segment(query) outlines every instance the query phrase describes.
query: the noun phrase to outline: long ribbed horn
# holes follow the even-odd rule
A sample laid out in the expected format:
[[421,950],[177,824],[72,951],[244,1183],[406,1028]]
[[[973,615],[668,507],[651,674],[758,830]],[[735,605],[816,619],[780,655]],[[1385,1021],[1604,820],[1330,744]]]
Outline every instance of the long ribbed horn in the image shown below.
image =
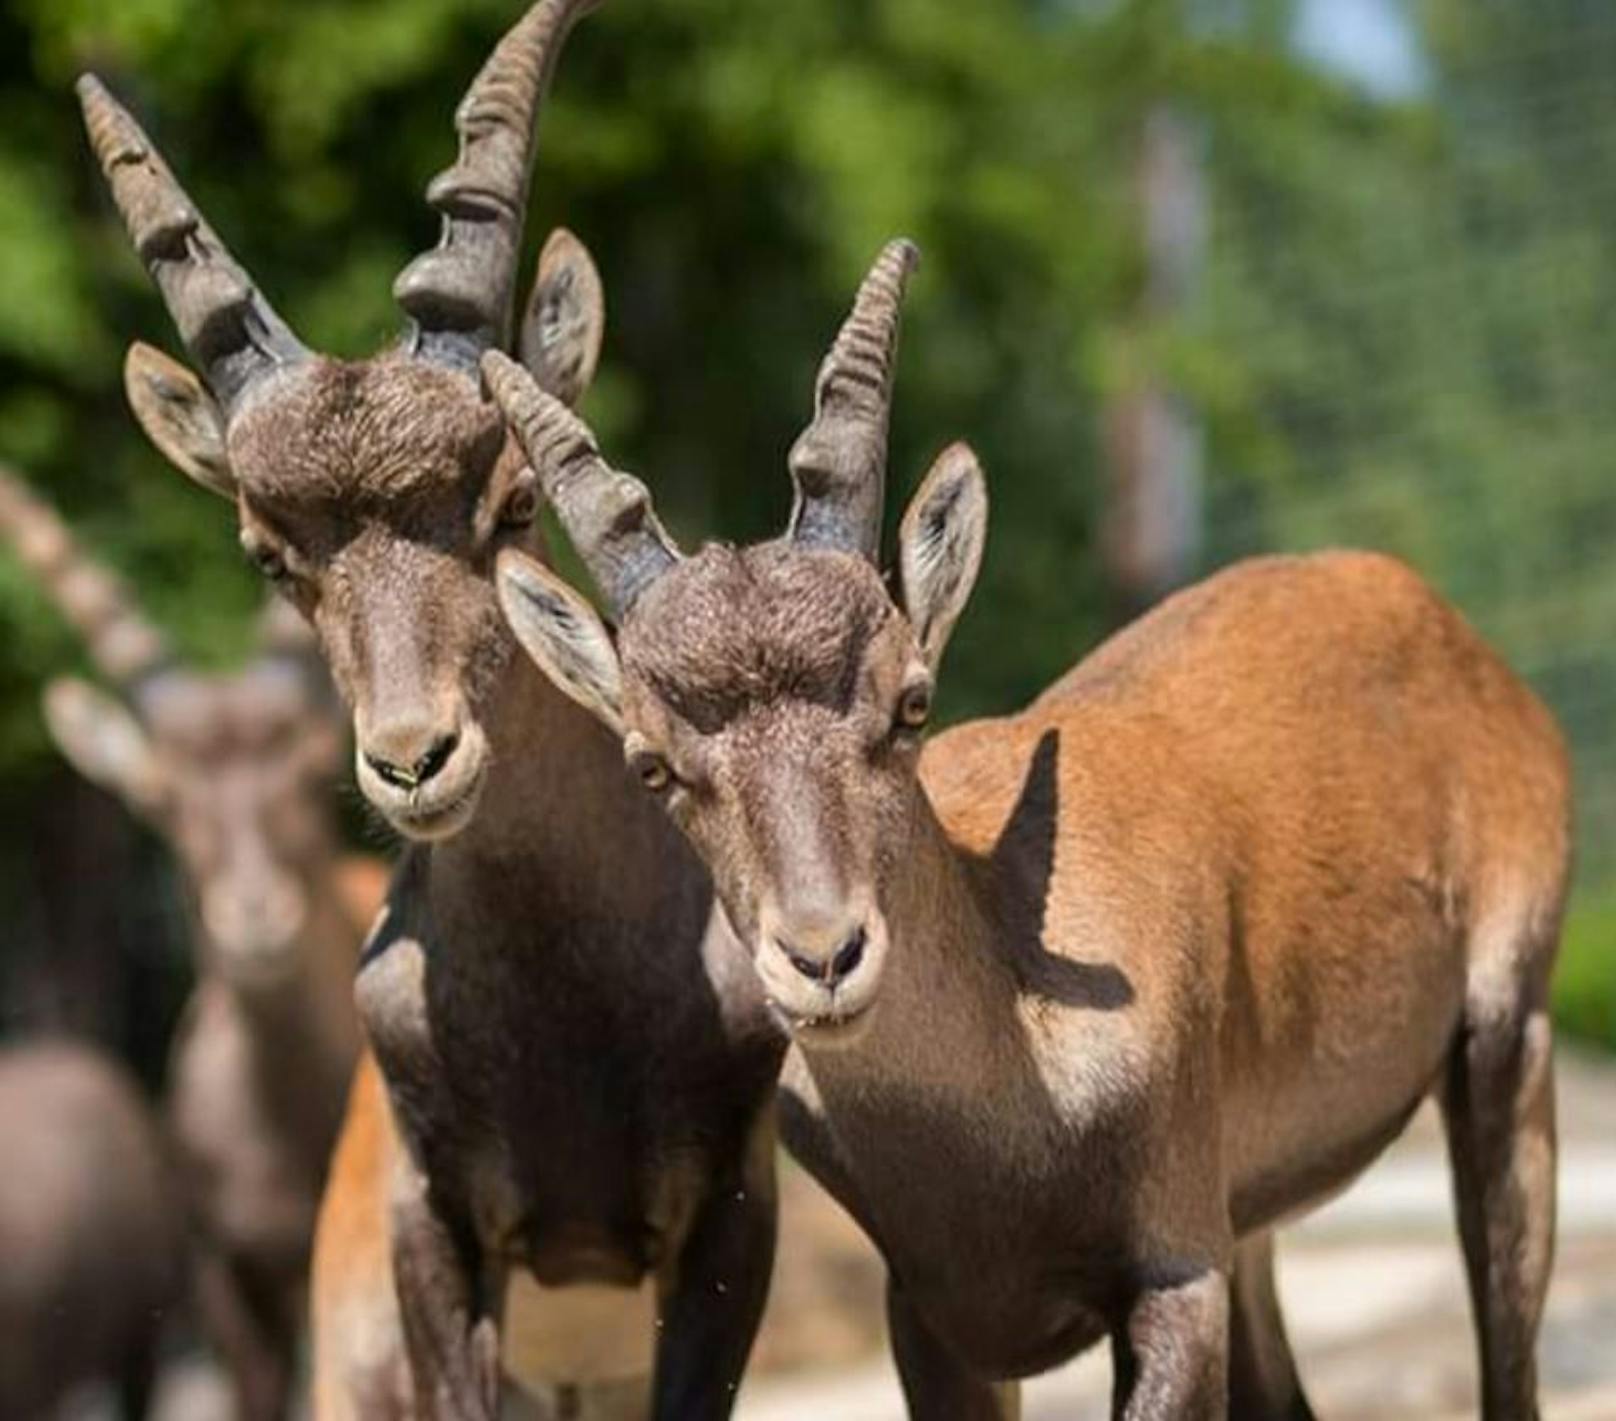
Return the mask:
[[18,474],[0,466],[0,531],[12,545],[21,561],[84,640],[94,663],[108,679],[132,692],[174,664],[166,639],[138,610],[124,582],[84,554],[57,513],[33,493]]
[[601,0],[539,0],[502,39],[464,96],[454,119],[460,142],[458,160],[430,183],[426,200],[443,216],[439,245],[414,260],[395,282],[394,295],[413,323],[406,346],[424,358],[474,372],[481,352],[508,344],[539,112],[565,39],[575,21],[598,6]]
[[194,205],[143,130],[93,74],[81,76],[77,88],[90,141],[136,249],[157,282],[181,336],[227,416],[256,383],[279,368],[309,358],[309,352],[267,302]]
[[901,239],[888,243],[862,283],[851,312],[817,373],[814,418],[793,446],[788,460],[795,493],[788,534],[799,544],[860,552],[873,561],[878,558],[883,504],[889,418],[902,297],[908,276],[918,266],[919,250],[912,242]]
[[651,582],[680,560],[680,553],[656,516],[648,489],[638,480],[607,465],[589,428],[559,400],[544,392],[521,365],[498,352],[488,352],[481,361],[484,379],[526,454],[578,554],[619,621]]

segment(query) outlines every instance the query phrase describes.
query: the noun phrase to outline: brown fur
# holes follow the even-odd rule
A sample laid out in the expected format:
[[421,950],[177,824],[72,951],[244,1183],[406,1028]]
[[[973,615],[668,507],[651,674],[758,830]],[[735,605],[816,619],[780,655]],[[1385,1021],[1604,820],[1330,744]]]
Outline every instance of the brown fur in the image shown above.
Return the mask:
[[[339,1119],[340,1096],[358,1048],[350,979],[363,928],[380,906],[379,866],[340,859],[330,791],[342,735],[327,719],[330,707],[293,689],[299,683],[274,665],[220,680],[188,677],[153,700],[148,724],[172,794],[160,823],[173,844],[198,906],[198,982],[171,1049],[168,1111],[197,1241],[198,1295],[204,1326],[230,1368],[244,1418],[279,1418],[289,1402],[316,1209]],[[220,936],[222,903],[240,900],[229,922],[262,922],[258,896],[277,884],[301,904],[293,937],[274,947],[265,967]]]
[[[283,624],[288,609],[271,608],[257,658],[233,675],[206,675],[184,667],[165,652],[123,682],[127,706],[86,683],[54,682],[46,697],[48,723],[66,755],[152,825],[174,852],[193,911],[196,986],[172,1046],[167,1110],[193,1229],[203,1323],[229,1366],[246,1421],[282,1416],[290,1395],[316,1203],[358,1042],[350,981],[360,937],[381,902],[380,868],[341,861],[332,792],[345,745],[330,686],[302,639]],[[53,568],[105,589],[98,619],[75,618],[94,646],[104,624],[146,627],[132,596],[80,550],[47,505],[11,491],[7,531],[23,550],[49,548],[52,557],[28,559],[71,616],[75,609]],[[213,409],[181,367],[164,372],[175,400]],[[150,369],[150,352],[132,360],[131,370]],[[155,630],[138,640],[163,645]]]
[[[649,588],[621,632],[623,718],[632,741],[670,765],[669,808],[712,868],[719,893],[795,1035],[784,1122],[790,1146],[866,1225],[892,1267],[894,1344],[917,1417],[1008,1416],[1013,1399],[990,1381],[1036,1372],[1109,1333],[1117,1360],[1119,1416],[1295,1417],[1307,1414],[1273,1300],[1267,1231],[1343,1186],[1395,1135],[1420,1097],[1437,1091],[1449,1116],[1466,1252],[1476,1293],[1487,1418],[1535,1415],[1533,1344],[1546,1286],[1552,1230],[1553,1140],[1545,990],[1567,882],[1569,777],[1552,718],[1458,617],[1401,564],[1365,553],[1251,561],[1184,592],[1108,643],[1019,715],[961,726],[933,740],[918,764],[897,712],[930,662],[896,609],[870,634],[879,578],[856,556],[772,547],[705,551]],[[864,955],[842,980],[815,965],[855,929]],[[798,943],[817,975],[806,986],[781,955]]]
[[119,1385],[124,1415],[134,1421],[145,1415],[163,1324],[183,1290],[184,1256],[181,1214],[156,1122],[126,1073],[85,1046],[53,1041],[0,1050],[0,1120],[4,1120],[9,1154],[0,1185],[0,1419],[30,1421],[49,1415],[75,1386],[95,1380]]
[[[653,1387],[657,1414],[727,1416],[766,1291],[773,1233],[770,1093],[783,1049],[696,860],[626,778],[613,740],[512,654],[515,645],[495,606],[491,567],[502,548],[536,545],[529,472],[471,379],[395,354],[356,364],[314,359],[263,381],[228,424],[228,455],[245,547],[314,625],[338,685],[353,707],[360,789],[415,845],[406,856],[361,967],[357,997],[397,1122],[386,1231],[376,1223],[377,1175],[359,1141],[343,1151],[326,1218],[355,1220],[350,1273],[343,1228],[334,1225],[316,1349],[322,1401],[338,1415],[398,1415],[399,1350],[407,1349],[416,1414],[477,1417],[498,1404],[500,1316],[515,1273],[549,1287],[655,1285],[662,1313]],[[576,242],[551,245],[541,287],[589,259]],[[603,319],[597,308],[559,326],[585,340]],[[387,1273],[365,1268],[379,1236],[391,1239]],[[570,380],[592,363],[549,352]],[[582,300],[599,285],[576,279],[567,288]],[[351,1129],[370,1127],[358,1095]]]

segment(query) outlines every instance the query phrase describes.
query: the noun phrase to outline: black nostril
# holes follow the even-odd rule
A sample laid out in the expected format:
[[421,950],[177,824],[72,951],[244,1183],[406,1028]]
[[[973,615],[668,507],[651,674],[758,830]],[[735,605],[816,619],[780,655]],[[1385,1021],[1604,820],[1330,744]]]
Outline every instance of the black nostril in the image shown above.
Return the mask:
[[776,939],[777,944],[793,967],[802,975],[812,980],[819,980],[824,974],[824,965],[810,958],[805,957],[792,950],[782,939]]
[[458,744],[458,735],[451,734],[438,740],[414,766],[413,773],[417,783],[423,783],[434,777],[448,761]]
[[866,945],[866,930],[861,926],[848,939],[831,960],[828,975],[831,981],[840,980],[853,972],[862,960]]
[[378,777],[391,786],[406,790],[412,790],[434,777],[445,765],[458,745],[458,735],[450,734],[439,739],[412,767],[406,768],[378,755],[366,752],[364,758]]
[[413,788],[415,781],[410,772],[379,756],[366,752],[364,758],[378,777],[391,786],[403,789]]
[[777,944],[793,967],[803,976],[817,982],[833,985],[853,972],[862,960],[867,942],[866,930],[861,927],[853,932],[835,954],[823,959],[810,958],[795,951],[782,939],[776,939]]

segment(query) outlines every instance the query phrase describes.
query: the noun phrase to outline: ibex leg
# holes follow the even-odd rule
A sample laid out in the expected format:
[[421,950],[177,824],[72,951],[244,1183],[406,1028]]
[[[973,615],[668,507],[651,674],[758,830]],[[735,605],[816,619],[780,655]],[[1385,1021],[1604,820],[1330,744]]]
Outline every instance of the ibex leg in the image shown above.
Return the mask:
[[1230,1311],[1229,1416],[1244,1421],[1313,1421],[1313,1413],[1304,1396],[1280,1310],[1275,1283],[1273,1235],[1267,1232],[1242,1241],[1235,1249]]
[[1486,991],[1474,991],[1450,1058],[1441,1100],[1448,1137],[1458,1212],[1480,1352],[1484,1421],[1534,1421],[1538,1417],[1535,1349],[1552,1263],[1555,1202],[1555,1143],[1551,1032],[1542,985],[1524,985],[1517,1000],[1499,1000],[1496,982]]
[[887,1308],[892,1349],[908,1407],[910,1421],[1018,1421],[1020,1410],[1018,1383],[992,1383],[968,1369],[954,1351],[941,1342],[914,1309],[900,1288],[888,1279]]

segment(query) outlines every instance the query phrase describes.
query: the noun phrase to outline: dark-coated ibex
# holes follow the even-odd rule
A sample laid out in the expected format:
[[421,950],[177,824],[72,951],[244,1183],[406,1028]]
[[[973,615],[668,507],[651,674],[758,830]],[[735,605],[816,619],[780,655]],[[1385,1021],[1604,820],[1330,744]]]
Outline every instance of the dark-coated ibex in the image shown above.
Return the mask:
[[[333,792],[345,758],[344,729],[335,698],[300,619],[282,604],[271,605],[257,657],[235,674],[209,675],[184,666],[118,580],[89,560],[53,512],[15,477],[0,470],[0,530],[85,639],[98,670],[122,693],[122,700],[77,679],[53,681],[45,696],[47,721],[56,743],[83,774],[116,793],[171,846],[194,908],[196,985],[171,1050],[167,1109],[195,1234],[197,1295],[203,1324],[228,1366],[245,1421],[272,1421],[285,1413],[301,1329],[315,1213],[359,1041],[350,985],[363,931],[379,907],[386,873],[378,863],[341,855]],[[138,345],[126,365],[131,400],[158,445],[174,450],[173,413],[188,412],[189,457],[224,462],[208,403],[187,371]]]
[[684,560],[662,534],[638,485],[606,467],[585,427],[508,361],[489,355],[485,372],[578,549],[624,615],[616,642],[585,602],[548,571],[512,552],[501,558],[500,595],[520,639],[560,686],[622,736],[630,767],[699,849],[777,1013],[794,1034],[781,1121],[789,1145],[862,1222],[889,1261],[892,1340],[913,1415],[938,1421],[1015,1415],[1015,1380],[1110,1337],[1119,1417],[1294,1418],[1309,1415],[1283,1331],[1272,1278],[1271,1229],[1351,1181],[1434,1091],[1446,1115],[1490,1421],[1535,1417],[1534,1343],[1550,1268],[1555,1168],[1547,981],[1559,929],[1569,853],[1567,760],[1551,716],[1453,611],[1396,561],[1353,552],[1249,561],[1178,595],[1103,647],[1018,715],[960,726],[920,749],[940,659],[981,561],[987,496],[974,455],[961,445],[944,452],[912,501],[899,533],[900,611],[876,569],[898,304],[913,249],[897,243],[879,259],[819,377],[815,419],[790,456],[797,497],[786,537],[741,551],[713,545]]
[[4,1122],[7,1158],[0,1176],[0,1419],[34,1421],[51,1415],[74,1387],[94,1381],[116,1385],[126,1421],[140,1421],[147,1411],[163,1328],[183,1290],[185,1267],[182,1213],[158,1126],[127,1072],[88,1047],[65,1041],[43,1041],[0,1048],[0,1121]]
[[[487,1418],[497,1407],[501,1357],[521,1375],[530,1314],[568,1305],[569,1289],[612,1287],[620,1307],[657,1309],[651,1409],[659,1419],[727,1416],[767,1289],[774,1233],[772,1093],[784,1045],[697,858],[623,771],[616,741],[520,657],[495,601],[492,564],[502,548],[537,545],[538,484],[478,384],[478,357],[507,344],[537,113],[565,33],[591,0],[540,0],[500,43],[459,109],[460,159],[428,191],[444,222],[439,245],[405,270],[395,290],[411,322],[401,346],[357,363],[315,355],[291,334],[197,212],[144,134],[93,78],[80,82],[91,140],[131,233],[226,418],[228,469],[198,474],[235,502],[248,555],[312,621],[353,715],[362,792],[413,843],[396,875],[387,911],[365,952],[356,991],[405,1149],[393,1182],[391,1259],[420,1415]],[[574,401],[591,379],[603,321],[599,286],[582,246],[562,233],[546,246],[520,346],[544,386]]]

